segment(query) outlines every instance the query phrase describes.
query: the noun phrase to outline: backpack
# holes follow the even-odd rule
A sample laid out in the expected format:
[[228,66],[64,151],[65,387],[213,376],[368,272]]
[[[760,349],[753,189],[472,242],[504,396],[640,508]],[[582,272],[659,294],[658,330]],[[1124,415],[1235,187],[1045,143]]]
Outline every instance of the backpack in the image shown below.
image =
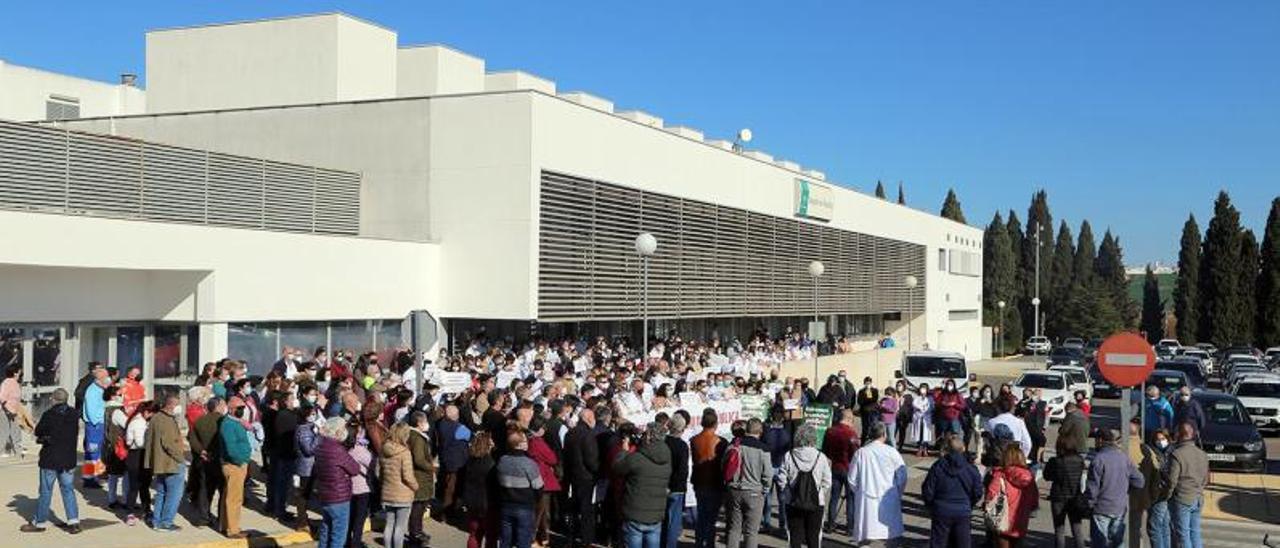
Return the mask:
[[814,471],[818,463],[816,459],[814,464],[809,471],[800,470],[793,454],[791,454],[792,461],[799,473],[790,488],[790,498],[787,504],[792,508],[802,511],[811,512],[821,510],[822,502],[816,480],[814,476]]
[[986,529],[1001,534],[1009,532],[1011,528],[1008,499],[1006,492],[1007,485],[1003,477],[999,478],[1000,485],[995,497],[985,502],[983,506],[983,518]]
[[736,480],[742,465],[740,440],[735,440],[723,456],[724,464],[723,470],[724,474],[723,478],[727,486]]

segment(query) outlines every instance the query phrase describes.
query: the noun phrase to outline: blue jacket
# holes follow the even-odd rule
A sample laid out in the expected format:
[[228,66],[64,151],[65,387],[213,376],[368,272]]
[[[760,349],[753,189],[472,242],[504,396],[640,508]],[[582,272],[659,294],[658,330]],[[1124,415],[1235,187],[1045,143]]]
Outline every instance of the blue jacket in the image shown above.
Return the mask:
[[1191,422],[1195,427],[1197,432],[1202,432],[1205,422],[1205,415],[1200,405],[1193,400],[1189,401],[1183,401],[1179,400],[1175,409],[1173,426],[1186,422]]
[[1171,430],[1173,425],[1174,415],[1173,408],[1162,395],[1154,400],[1146,397],[1143,398],[1143,405],[1145,408],[1144,432],[1150,432],[1160,428]]
[[1142,489],[1145,484],[1144,478],[1125,452],[1113,445],[1107,445],[1098,450],[1090,464],[1086,488],[1086,497],[1094,513],[1115,517],[1124,515],[1128,508],[1130,489]]
[[771,455],[771,464],[776,469],[781,467],[786,455],[790,451],[792,442],[791,437],[783,426],[769,426],[762,435],[762,440]]
[[440,465],[446,472],[455,472],[461,469],[466,463],[469,456],[468,451],[471,434],[470,430],[458,422],[446,418],[439,421],[433,431],[434,449],[440,460]]
[[248,463],[252,453],[247,430],[239,421],[233,418],[225,417],[219,423],[219,435],[221,439],[222,458],[224,462],[236,465],[243,465]]
[[89,385],[85,393],[85,400],[83,408],[83,419],[87,424],[102,425],[105,417],[104,389],[95,382]]
[[320,440],[314,423],[308,421],[298,425],[295,436],[297,455],[297,475],[307,477],[312,475],[316,451]]
[[968,517],[973,507],[982,499],[984,492],[981,478],[976,467],[968,461],[963,453],[951,453],[938,460],[930,467],[922,487],[922,496],[925,507],[932,510],[932,515],[936,517]]

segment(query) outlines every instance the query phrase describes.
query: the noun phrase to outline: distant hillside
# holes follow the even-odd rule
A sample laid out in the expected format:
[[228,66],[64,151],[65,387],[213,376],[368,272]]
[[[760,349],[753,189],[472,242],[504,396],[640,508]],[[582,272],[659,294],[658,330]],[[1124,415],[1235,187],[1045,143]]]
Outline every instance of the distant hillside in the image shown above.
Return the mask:
[[[1176,273],[1160,273],[1156,275],[1160,288],[1160,294],[1165,306],[1165,310],[1172,310],[1172,295],[1176,282]],[[1144,279],[1144,275],[1129,276],[1128,292],[1131,298],[1140,306],[1142,302],[1142,291]]]

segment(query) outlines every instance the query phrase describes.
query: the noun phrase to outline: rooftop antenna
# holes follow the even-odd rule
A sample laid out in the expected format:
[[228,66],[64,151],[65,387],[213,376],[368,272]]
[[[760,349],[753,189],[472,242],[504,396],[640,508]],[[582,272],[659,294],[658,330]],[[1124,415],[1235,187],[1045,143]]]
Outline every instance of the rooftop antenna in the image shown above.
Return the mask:
[[733,151],[740,153],[744,151],[745,144],[751,142],[753,135],[751,130],[747,128],[744,128],[738,131],[736,139],[733,145]]

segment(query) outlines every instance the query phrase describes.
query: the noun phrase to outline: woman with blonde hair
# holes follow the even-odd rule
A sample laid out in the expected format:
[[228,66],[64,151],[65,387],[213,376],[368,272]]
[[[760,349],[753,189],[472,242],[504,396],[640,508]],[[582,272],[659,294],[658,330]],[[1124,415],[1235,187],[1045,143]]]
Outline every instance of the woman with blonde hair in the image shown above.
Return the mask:
[[412,434],[411,428],[401,421],[392,427],[382,445],[380,466],[381,474],[381,501],[387,513],[383,533],[383,545],[388,548],[402,548],[407,533],[410,509],[418,486],[414,473],[412,458],[408,444]]

